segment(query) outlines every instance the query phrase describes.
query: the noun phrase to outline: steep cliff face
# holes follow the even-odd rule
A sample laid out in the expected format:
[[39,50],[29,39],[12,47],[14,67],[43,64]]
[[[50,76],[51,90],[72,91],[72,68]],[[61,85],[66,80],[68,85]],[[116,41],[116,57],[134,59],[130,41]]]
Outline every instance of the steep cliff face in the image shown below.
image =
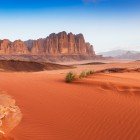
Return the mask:
[[1,40],[0,43],[0,54],[7,54],[5,55],[12,54],[29,54],[29,51],[26,45],[23,41],[19,40],[13,41],[15,42],[10,42],[9,40],[5,39],[3,40]]
[[14,54],[18,55],[22,54],[39,55],[49,55],[53,56],[66,55],[82,55],[91,56],[95,56],[95,53],[93,49],[93,46],[88,43],[86,43],[83,35],[82,34],[78,34],[76,35],[72,33],[61,32],[57,34],[54,33],[50,34],[47,38],[35,40],[29,40],[24,42],[20,40],[17,40],[13,42],[9,42],[11,41],[5,39],[0,41],[0,54]]
[[1,40],[0,43],[0,54],[9,54],[10,53],[10,49],[12,44],[8,39],[3,39],[5,40]]
[[71,33],[69,33],[68,36],[68,52],[71,54],[76,53],[76,47],[75,40],[75,36]]
[[14,41],[11,45],[10,50],[11,55],[12,54],[29,54],[29,51],[26,45],[23,41],[19,40]]

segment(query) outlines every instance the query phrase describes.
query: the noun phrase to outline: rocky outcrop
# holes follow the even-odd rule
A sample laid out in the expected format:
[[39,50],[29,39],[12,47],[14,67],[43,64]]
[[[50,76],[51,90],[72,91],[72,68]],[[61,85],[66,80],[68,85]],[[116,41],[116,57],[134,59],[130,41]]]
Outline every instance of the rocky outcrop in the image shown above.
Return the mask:
[[3,40],[0,40],[0,54],[9,54],[10,53],[10,49],[12,44],[13,43],[6,39]]
[[20,40],[17,40],[13,42],[8,41],[10,40],[5,39],[3,40],[1,40],[0,43],[0,54],[7,54],[5,55],[12,54],[16,54],[14,55],[19,54],[29,54],[29,52],[28,48],[24,42]]
[[20,40],[18,40],[14,41],[11,45],[10,49],[10,53],[15,54],[28,54],[29,52],[28,48],[24,42]]
[[0,140],[1,140],[2,133],[4,135],[6,135],[14,129],[20,122],[22,118],[22,114],[19,107],[17,106],[16,105],[16,101],[12,98],[6,94],[2,93],[0,93]]
[[78,34],[76,35],[72,33],[61,32],[57,34],[54,33],[50,34],[47,38],[35,40],[29,40],[24,42],[20,40],[17,40],[13,42],[10,41],[5,39],[0,41],[0,54],[2,55],[6,54],[6,55],[10,54],[19,55],[23,54],[38,55],[58,56],[63,55],[79,55],[90,56],[95,56],[95,53],[93,49],[93,46],[86,42],[85,41],[84,37],[82,34]]

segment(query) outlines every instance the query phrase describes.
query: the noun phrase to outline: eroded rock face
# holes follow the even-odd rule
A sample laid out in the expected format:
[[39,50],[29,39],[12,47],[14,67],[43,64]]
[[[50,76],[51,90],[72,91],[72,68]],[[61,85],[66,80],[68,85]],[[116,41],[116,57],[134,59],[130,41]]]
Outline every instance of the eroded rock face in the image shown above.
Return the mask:
[[96,56],[95,52],[94,52],[92,44],[91,46],[90,43],[86,43],[86,52],[89,56],[90,55]]
[[7,134],[19,124],[21,120],[22,116],[21,112],[18,106],[15,105],[15,100],[13,99],[9,96],[5,94],[0,94],[0,132],[1,136],[3,134]]
[[13,42],[11,42],[7,39],[3,39],[5,40],[1,40],[0,43],[0,54],[10,54],[10,50],[12,43]]
[[76,35],[72,33],[67,34],[66,32],[61,32],[57,34],[54,33],[50,34],[47,38],[35,40],[29,40],[24,42],[20,40],[17,40],[13,42],[11,42],[8,40],[1,40],[0,43],[0,54],[23,54],[40,55],[56,55],[54,56],[61,55],[80,55],[95,56],[95,53],[93,49],[93,46],[88,43],[86,43],[83,35],[82,34],[78,34]]
[[76,47],[75,36],[71,33],[69,33],[68,36],[68,50],[69,54],[73,54],[76,53]]
[[19,40],[14,41],[11,45],[10,50],[10,54],[28,54],[29,52],[29,51],[26,45],[23,41]]
[[1,40],[0,43],[0,54],[7,54],[5,55],[12,54],[28,54],[29,52],[29,51],[26,45],[23,41],[19,40],[13,41],[15,42],[10,42],[9,40],[5,39],[3,40]]

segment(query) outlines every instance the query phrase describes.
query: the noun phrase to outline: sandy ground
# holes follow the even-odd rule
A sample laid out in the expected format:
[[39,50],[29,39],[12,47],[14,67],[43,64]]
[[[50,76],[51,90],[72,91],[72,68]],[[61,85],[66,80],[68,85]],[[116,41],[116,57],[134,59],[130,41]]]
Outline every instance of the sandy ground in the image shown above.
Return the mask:
[[64,83],[65,73],[69,71],[73,71],[78,73],[86,69],[92,69],[97,70],[112,67],[127,67],[134,68],[140,67],[140,63],[138,61],[137,63],[131,62],[122,63],[114,62],[116,63],[101,65],[79,66],[75,69],[69,70],[46,71],[42,72],[30,73],[14,73],[0,72],[0,90],[5,91],[16,99],[18,105],[21,109],[23,114],[23,119],[19,126],[13,130],[10,137],[14,137],[14,140],[140,140],[140,73],[95,74],[84,79],[75,82],[71,84]]

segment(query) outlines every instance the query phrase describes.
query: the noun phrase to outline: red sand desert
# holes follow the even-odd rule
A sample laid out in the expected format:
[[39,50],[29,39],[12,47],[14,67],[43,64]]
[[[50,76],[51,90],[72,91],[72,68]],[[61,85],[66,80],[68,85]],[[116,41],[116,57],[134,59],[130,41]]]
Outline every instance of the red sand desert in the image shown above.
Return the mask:
[[71,71],[80,72],[85,69],[91,69],[98,70],[111,67],[127,67],[134,68],[140,67],[140,62],[122,63],[117,63],[113,62],[112,64],[96,65],[85,65],[79,66],[75,69],[69,70],[60,70],[37,72],[28,73],[20,72],[19,73],[13,72],[0,72],[0,90],[6,92],[10,95],[15,99],[23,114],[23,118],[19,126],[14,129],[10,135],[15,140],[140,140],[140,73],[134,72],[125,73],[95,74],[86,78],[76,81],[70,84],[65,83],[64,79],[67,72]]

